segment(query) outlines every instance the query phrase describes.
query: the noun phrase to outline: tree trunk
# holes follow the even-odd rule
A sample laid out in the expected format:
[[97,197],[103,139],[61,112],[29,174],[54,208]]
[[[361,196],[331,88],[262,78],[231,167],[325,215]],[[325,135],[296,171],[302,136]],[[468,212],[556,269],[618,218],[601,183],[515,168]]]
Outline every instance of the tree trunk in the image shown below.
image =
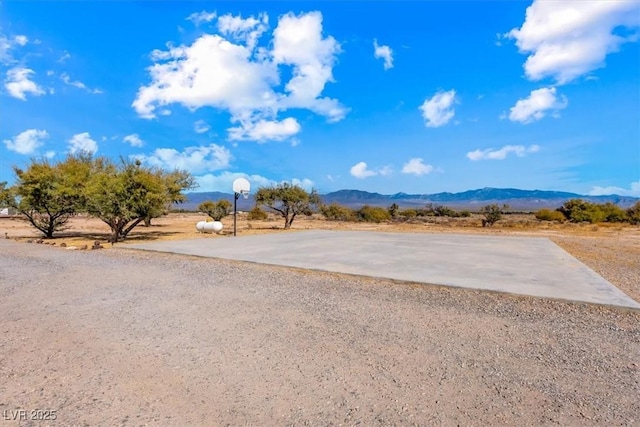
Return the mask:
[[146,227],[150,227],[152,225],[151,222],[152,218],[150,217],[145,217],[144,220],[144,226]]

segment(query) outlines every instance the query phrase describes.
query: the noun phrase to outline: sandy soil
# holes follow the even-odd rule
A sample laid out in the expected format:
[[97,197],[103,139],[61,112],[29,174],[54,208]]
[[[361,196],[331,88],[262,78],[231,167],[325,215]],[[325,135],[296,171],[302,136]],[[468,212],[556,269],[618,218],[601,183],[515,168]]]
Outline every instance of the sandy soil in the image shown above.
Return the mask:
[[[616,224],[562,224],[538,221],[531,215],[509,215],[489,229],[481,227],[481,217],[463,218],[431,218],[430,222],[398,223],[363,223],[326,221],[318,216],[297,218],[291,230],[283,230],[283,220],[271,214],[267,221],[248,221],[245,213],[238,215],[236,227],[238,236],[254,234],[292,232],[309,229],[359,230],[416,233],[460,233],[513,235],[547,237],[600,274],[634,299],[640,302],[640,227]],[[193,213],[174,213],[154,220],[151,227],[137,226],[125,241],[114,245],[119,248],[135,242],[161,240],[203,238],[231,238],[233,233],[233,216],[223,218],[224,231],[219,235],[198,233],[195,228],[196,222],[209,219],[205,215]],[[106,250],[114,246],[108,243],[109,229],[105,224],[94,218],[80,216],[71,219],[69,229],[61,232],[54,239],[44,239],[42,243],[57,246],[90,247],[98,240]],[[0,217],[0,236],[23,242],[39,240],[41,234],[21,218]],[[628,267],[624,271],[611,265],[610,260]]]
[[[107,230],[93,220],[76,218],[73,231],[82,233],[54,239],[56,247],[18,242],[36,237],[20,221],[0,220],[0,237],[6,232],[10,239],[0,239],[0,423],[6,425],[430,425],[636,425],[640,420],[640,312],[453,288],[406,284],[252,264],[127,250],[125,242],[103,251],[71,251],[58,247],[103,238]],[[535,228],[516,222],[492,230],[448,224],[406,225],[337,224],[320,221],[299,221],[293,227],[363,227],[389,231],[509,233],[547,235],[637,300],[640,295],[640,233],[638,228],[546,226]],[[157,226],[138,230],[131,239],[184,238],[228,238],[195,233],[194,223],[202,216],[181,214],[157,220]],[[249,223],[239,220],[240,233],[271,232],[280,222]],[[30,419],[50,416],[53,410],[57,420],[39,421]]]

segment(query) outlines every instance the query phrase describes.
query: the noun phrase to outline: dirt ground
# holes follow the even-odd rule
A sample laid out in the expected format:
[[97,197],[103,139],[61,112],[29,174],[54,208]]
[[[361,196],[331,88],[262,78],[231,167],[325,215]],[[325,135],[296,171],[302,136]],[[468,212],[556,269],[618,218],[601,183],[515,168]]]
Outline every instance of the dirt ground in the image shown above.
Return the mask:
[[[474,215],[470,218],[431,217],[427,221],[375,223],[326,221],[320,216],[307,217],[303,216],[296,218],[291,230],[283,230],[283,218],[270,214],[266,221],[248,221],[245,213],[238,213],[236,228],[238,236],[254,234],[291,232],[308,229],[355,230],[418,233],[466,233],[547,237],[604,277],[634,299],[640,302],[640,273],[621,273],[620,269],[611,267],[611,262],[627,265],[629,271],[640,270],[640,227],[621,224],[578,224],[537,221],[532,214],[507,215],[493,227],[482,228],[480,216]],[[229,238],[233,236],[233,216],[227,216],[222,221],[224,228],[221,234],[207,234],[198,232],[194,225],[199,221],[211,220],[206,215],[195,213],[173,213],[153,220],[150,228],[139,224],[124,242],[117,243],[115,247],[125,247],[130,243],[156,240]],[[95,218],[79,216],[71,219],[67,230],[59,232],[54,239],[43,239],[43,243],[57,246],[64,245],[79,248],[85,247],[90,248],[96,240],[107,250],[115,246],[108,243],[109,227]],[[40,239],[42,235],[23,218],[0,217],[0,236],[23,242]]]
[[[640,314],[636,311],[463,289],[400,283],[247,263],[127,250],[127,243],[105,244],[106,250],[71,250],[59,248],[106,240],[107,227],[92,219],[75,218],[67,234],[43,244],[25,243],[38,237],[21,220],[0,218],[0,426],[68,426],[357,425],[637,425],[640,421]],[[294,230],[310,228],[371,229],[384,231],[492,233],[547,236],[634,298],[640,301],[640,228],[539,224],[524,217],[513,217],[489,231],[472,223],[392,224],[329,223],[318,219],[294,221]],[[204,217],[193,214],[172,214],[132,233],[130,241],[179,238],[232,238],[227,235],[198,235],[194,224]],[[238,234],[283,232],[281,221],[249,222],[239,217]],[[233,227],[229,217],[224,221],[227,234]]]

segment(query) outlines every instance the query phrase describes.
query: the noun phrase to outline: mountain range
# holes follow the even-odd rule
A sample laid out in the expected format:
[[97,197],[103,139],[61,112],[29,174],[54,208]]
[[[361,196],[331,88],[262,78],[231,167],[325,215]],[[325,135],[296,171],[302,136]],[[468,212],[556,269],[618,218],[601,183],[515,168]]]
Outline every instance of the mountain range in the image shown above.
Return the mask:
[[[428,204],[439,205],[445,205],[453,208],[462,209],[476,210],[485,205],[494,203],[501,204],[508,204],[512,210],[525,211],[534,211],[544,208],[554,209],[560,207],[566,200],[577,198],[596,203],[612,202],[624,208],[631,206],[640,200],[640,198],[616,195],[590,196],[567,192],[554,191],[489,188],[483,188],[456,193],[444,192],[432,194],[413,194],[399,193],[388,195],[357,190],[341,190],[320,195],[324,203],[337,203],[341,205],[356,208],[366,205],[386,207],[394,203],[398,204],[401,208],[418,207],[423,207]],[[233,202],[233,194],[218,192],[195,192],[186,194],[187,201],[175,207],[188,210],[195,210],[199,204],[206,200],[215,200],[226,199]],[[243,211],[251,209],[255,203],[251,196],[246,200],[240,197],[237,202],[237,209]]]

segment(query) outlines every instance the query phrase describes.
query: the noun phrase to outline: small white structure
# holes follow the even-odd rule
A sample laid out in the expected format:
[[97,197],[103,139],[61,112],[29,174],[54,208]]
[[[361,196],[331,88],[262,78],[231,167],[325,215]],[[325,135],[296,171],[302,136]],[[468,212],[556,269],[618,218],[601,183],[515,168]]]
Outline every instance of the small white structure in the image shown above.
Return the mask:
[[196,225],[196,230],[203,233],[214,233],[219,234],[223,228],[223,224],[219,221],[199,221]]

